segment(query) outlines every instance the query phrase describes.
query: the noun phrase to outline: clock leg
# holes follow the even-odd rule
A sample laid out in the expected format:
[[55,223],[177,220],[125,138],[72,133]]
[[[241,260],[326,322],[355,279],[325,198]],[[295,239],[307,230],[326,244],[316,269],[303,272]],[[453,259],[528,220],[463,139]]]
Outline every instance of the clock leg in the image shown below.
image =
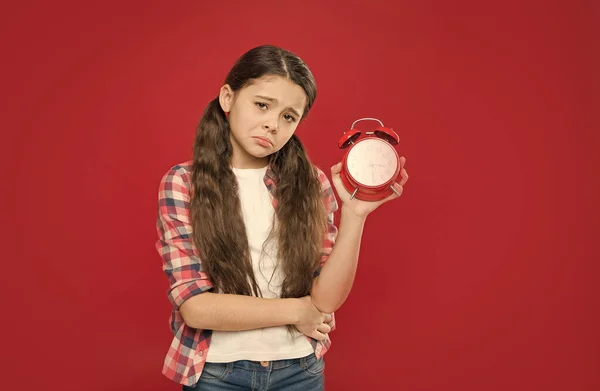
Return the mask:
[[356,187],[354,191],[350,197],[350,200],[352,200],[355,196],[358,190],[358,187]]
[[397,190],[392,186],[394,185],[390,186],[390,188],[396,195],[400,196],[400,195]]

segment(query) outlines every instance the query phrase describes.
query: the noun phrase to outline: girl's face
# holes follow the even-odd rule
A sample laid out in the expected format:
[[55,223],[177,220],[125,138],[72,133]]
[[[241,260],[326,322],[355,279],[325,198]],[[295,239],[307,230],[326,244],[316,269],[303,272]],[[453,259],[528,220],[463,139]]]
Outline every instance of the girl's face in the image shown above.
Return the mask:
[[230,138],[233,148],[232,165],[236,168],[258,168],[265,167],[268,163],[268,156],[282,148],[294,133],[302,117],[307,98],[303,88],[288,79],[278,76],[266,76],[258,79],[236,92],[232,91],[229,85],[224,85],[220,91],[220,103],[223,110],[229,114],[229,121],[231,132]]

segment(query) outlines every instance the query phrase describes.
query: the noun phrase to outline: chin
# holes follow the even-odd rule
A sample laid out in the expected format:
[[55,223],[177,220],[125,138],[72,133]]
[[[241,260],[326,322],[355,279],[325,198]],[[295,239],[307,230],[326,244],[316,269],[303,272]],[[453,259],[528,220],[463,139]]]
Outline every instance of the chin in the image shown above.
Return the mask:
[[272,152],[270,151],[258,151],[255,149],[246,149],[245,152],[250,156],[257,159],[260,159],[268,157]]
[[246,152],[251,155],[257,157],[263,157],[267,156],[271,154],[275,151],[274,147],[266,148],[258,146],[251,146],[253,147],[247,149]]

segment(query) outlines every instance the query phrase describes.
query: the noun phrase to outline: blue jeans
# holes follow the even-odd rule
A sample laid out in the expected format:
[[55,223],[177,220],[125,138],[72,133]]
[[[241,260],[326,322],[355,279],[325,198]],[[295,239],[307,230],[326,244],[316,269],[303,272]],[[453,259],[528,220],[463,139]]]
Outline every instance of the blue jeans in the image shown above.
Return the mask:
[[302,358],[262,362],[242,360],[229,363],[206,363],[200,376],[198,383],[194,387],[183,386],[183,391],[324,391],[324,358],[316,359],[314,353]]

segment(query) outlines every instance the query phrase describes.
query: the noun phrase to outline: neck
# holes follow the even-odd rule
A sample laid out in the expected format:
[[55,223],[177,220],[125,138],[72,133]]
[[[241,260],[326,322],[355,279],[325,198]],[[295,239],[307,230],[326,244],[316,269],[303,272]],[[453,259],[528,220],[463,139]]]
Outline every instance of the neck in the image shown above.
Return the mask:
[[254,159],[236,159],[232,156],[231,163],[231,167],[238,169],[259,169],[268,166],[268,158],[259,158],[251,157]]

